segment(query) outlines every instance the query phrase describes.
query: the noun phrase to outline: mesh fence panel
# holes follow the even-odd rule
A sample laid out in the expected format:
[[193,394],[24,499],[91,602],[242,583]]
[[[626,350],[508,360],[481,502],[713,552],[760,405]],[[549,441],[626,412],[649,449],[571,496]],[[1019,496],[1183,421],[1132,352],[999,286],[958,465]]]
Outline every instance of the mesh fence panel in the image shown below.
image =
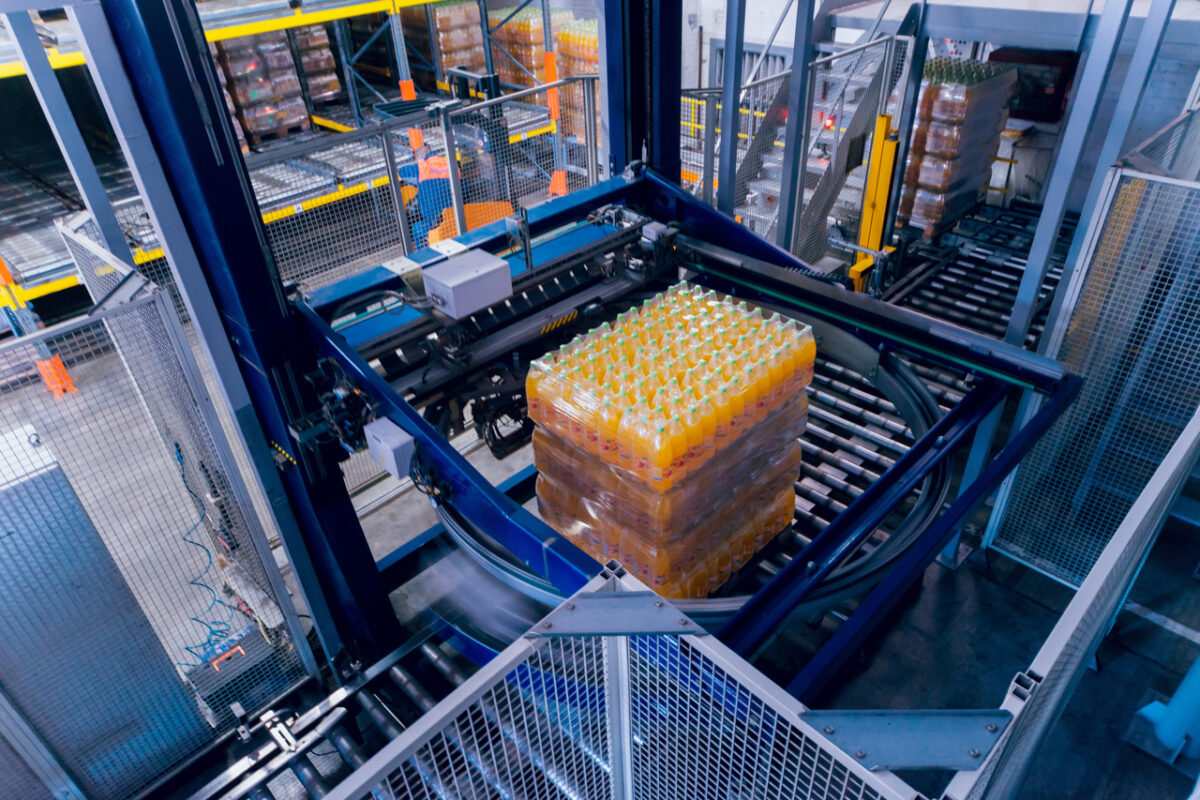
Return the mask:
[[739,111],[739,144],[745,144],[740,156],[734,187],[735,214],[743,224],[764,238],[773,239],[778,218],[786,119],[786,109],[791,77],[790,71],[757,82],[743,90]]
[[[263,215],[268,240],[283,282],[296,282],[308,289],[324,286],[403,253],[403,227],[408,221],[399,218],[397,202],[389,175],[384,137],[391,135],[401,170],[413,163],[407,147],[407,134],[383,129],[374,135],[341,142],[268,167],[256,167],[250,175]],[[399,188],[402,195],[411,197],[412,189]],[[398,142],[404,137],[403,157]]]
[[1189,112],[1178,119],[1140,148],[1139,154],[1172,177],[1193,181],[1200,179],[1200,113]]
[[[276,595],[259,556],[248,512],[242,508],[201,409],[192,375],[180,359],[187,349],[164,294],[154,293],[108,311],[0,347],[0,433],[8,443],[0,469],[6,515],[28,531],[57,530],[62,535],[29,543],[18,535],[3,538],[5,610],[1,684],[91,797],[125,798],[233,724],[231,701],[253,710],[302,676],[302,668]],[[67,236],[68,248],[94,292],[128,270],[87,240]],[[242,659],[228,661],[223,675],[212,660],[238,646]],[[22,661],[22,653],[37,654],[36,669]]]
[[[615,636],[573,635],[522,638],[391,744],[390,760],[361,770],[338,787],[339,797],[366,798],[370,787],[386,771],[388,786],[396,798],[525,798],[532,800],[600,800],[614,796],[651,799],[773,797],[781,800],[873,798],[907,799],[916,795],[892,776],[872,774],[802,721],[797,703],[722,646],[694,636],[648,635]],[[639,588],[612,578],[605,586]],[[602,613],[597,607],[580,615]]]
[[[589,173],[587,147],[595,147],[594,134],[589,144],[589,126],[595,131],[594,107],[590,121],[585,113],[583,92],[594,86],[592,81],[579,81],[484,107],[468,106],[450,114],[460,171],[467,231],[510,216],[520,209],[528,209],[594,183]],[[452,208],[447,208],[433,234],[434,239],[452,238],[460,233]]]
[[648,800],[671,800],[682,797],[771,797],[783,800],[891,797],[867,773],[838,751],[826,747],[750,687],[738,681],[688,639],[666,636],[639,636],[630,638],[630,709],[633,743],[632,765],[634,796]]
[[3,780],[5,793],[10,800],[55,800],[50,791],[37,775],[27,766],[20,756],[2,736],[0,736],[0,776]]
[[794,254],[806,262],[816,263],[827,250],[828,227],[825,220],[832,216],[843,226],[847,240],[855,241],[866,179],[866,157],[870,153],[872,133],[886,83],[894,78],[891,39],[880,39],[861,49],[816,60],[812,66],[811,82],[810,131],[804,159],[805,180],[796,183],[803,196],[796,206],[804,208],[799,217]]
[[1086,378],[1079,398],[1023,460],[996,535],[995,545],[1021,561],[1073,585],[1079,584],[1200,400],[1200,185],[1158,182],[1124,175],[1119,180],[1058,356],[1068,369]]

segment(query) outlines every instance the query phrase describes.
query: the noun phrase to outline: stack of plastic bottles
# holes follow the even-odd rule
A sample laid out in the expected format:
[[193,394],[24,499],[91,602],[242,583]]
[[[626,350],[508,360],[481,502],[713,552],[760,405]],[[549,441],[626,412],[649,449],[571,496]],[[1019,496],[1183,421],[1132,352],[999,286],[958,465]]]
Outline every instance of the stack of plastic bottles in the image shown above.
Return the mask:
[[[485,67],[482,28],[477,0],[452,0],[429,5],[433,22],[432,27],[428,24],[425,5],[409,6],[399,9],[405,41],[419,51],[432,54],[434,41],[443,76],[449,68],[461,68],[482,73]],[[435,88],[428,72],[421,71],[414,73],[422,80],[423,88],[430,91]]]
[[330,102],[339,99],[341,95],[341,84],[336,71],[336,62],[331,50],[328,35],[324,25],[313,25],[296,28],[294,32],[296,43],[300,53],[303,78],[307,86],[311,100],[316,103]]
[[898,214],[930,235],[954,221],[975,202],[980,191],[987,183],[1001,134],[1007,122],[1007,106],[1015,87],[1016,71],[1010,66],[966,60],[939,58],[926,63],[914,132]]
[[[501,82],[522,87],[529,87],[547,82],[546,69],[546,55],[543,14],[540,8],[526,7],[514,13],[515,8],[489,9],[488,16],[490,26],[494,29],[492,37],[496,44],[493,48],[493,63]],[[551,10],[551,33],[558,32],[575,21],[572,10]],[[502,47],[508,55],[500,51]]]
[[[599,41],[597,20],[583,20],[570,25],[557,33],[556,38],[558,73],[560,78],[578,75],[594,75],[599,73]],[[587,134],[584,125],[590,122],[597,130],[597,141],[599,141],[598,85],[594,82],[589,85],[597,101],[592,105],[596,111],[592,120],[585,119],[583,93],[588,84],[576,83],[566,88],[562,120],[565,134],[583,140]]]
[[681,283],[532,364],[527,381],[528,412],[537,425],[533,439],[539,510],[544,520],[602,562],[615,559],[665,597],[705,597],[717,588],[792,521],[795,498],[793,484],[800,469],[801,449],[797,440],[805,427],[808,405],[805,389],[812,376],[816,347],[810,328]]
[[284,31],[271,32],[225,40],[217,43],[218,62],[226,77],[225,85],[247,139],[252,144],[258,144],[266,138],[285,136],[293,132],[309,130],[310,122],[294,60]]

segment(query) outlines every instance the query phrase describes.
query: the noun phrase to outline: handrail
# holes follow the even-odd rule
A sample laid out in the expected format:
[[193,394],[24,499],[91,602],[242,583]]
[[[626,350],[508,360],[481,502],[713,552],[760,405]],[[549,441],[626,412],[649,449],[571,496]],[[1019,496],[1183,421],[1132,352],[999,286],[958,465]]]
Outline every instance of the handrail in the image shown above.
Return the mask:
[[452,113],[465,109],[477,110],[499,104],[508,101],[518,100],[531,96],[575,82],[598,80],[598,74],[569,76],[550,83],[542,84],[523,90],[465,106],[460,109],[453,109]]

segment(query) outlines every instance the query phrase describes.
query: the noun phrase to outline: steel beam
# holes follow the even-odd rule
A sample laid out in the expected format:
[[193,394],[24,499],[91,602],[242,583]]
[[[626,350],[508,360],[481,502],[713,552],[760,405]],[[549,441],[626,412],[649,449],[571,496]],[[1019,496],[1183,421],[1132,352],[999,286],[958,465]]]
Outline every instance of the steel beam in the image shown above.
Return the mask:
[[794,42],[795,49],[788,92],[783,162],[776,233],[776,243],[783,249],[791,251],[793,246],[796,220],[803,207],[803,194],[806,187],[808,136],[810,121],[807,111],[812,54],[813,10],[814,0],[801,0],[797,9]]
[[133,263],[131,252],[100,177],[28,12],[7,13],[2,18],[17,49],[20,59],[70,172],[99,231],[102,240],[108,250],[120,260]]
[[723,213],[732,216],[734,207],[737,164],[739,117],[746,7],[747,0],[728,0],[726,11],[725,46],[722,76],[721,142],[718,163],[717,192],[717,207]]

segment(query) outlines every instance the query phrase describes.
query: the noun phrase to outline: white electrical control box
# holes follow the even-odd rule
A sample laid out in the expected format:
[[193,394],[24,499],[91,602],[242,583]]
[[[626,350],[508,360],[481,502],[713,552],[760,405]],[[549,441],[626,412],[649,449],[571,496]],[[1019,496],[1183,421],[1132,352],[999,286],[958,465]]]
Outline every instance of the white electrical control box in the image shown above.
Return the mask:
[[469,250],[423,270],[425,292],[434,302],[437,310],[455,319],[461,319],[509,297],[512,293],[512,282],[509,262],[483,250]]
[[392,476],[400,480],[408,477],[410,461],[415,451],[415,438],[387,418],[380,418],[363,427],[370,457]]

